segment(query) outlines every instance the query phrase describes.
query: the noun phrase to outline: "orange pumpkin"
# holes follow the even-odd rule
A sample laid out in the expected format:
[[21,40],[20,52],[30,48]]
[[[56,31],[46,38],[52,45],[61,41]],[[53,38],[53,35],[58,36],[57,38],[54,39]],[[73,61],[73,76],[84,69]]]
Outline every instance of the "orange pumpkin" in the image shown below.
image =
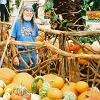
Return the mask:
[[84,92],[78,96],[78,100],[100,100],[100,92],[92,91],[87,91],[85,92]]
[[66,49],[69,51],[72,51],[77,52],[79,50],[80,46],[78,44],[71,42],[69,43],[68,44],[68,45]]
[[89,90],[89,86],[87,82],[81,81],[80,81],[76,83],[75,86],[76,90],[80,93],[82,93],[88,90]]
[[[83,65],[87,65],[88,63],[88,59],[84,58],[78,58],[78,60],[79,64]],[[78,51],[78,54],[84,54],[84,52],[82,48],[81,47]]]
[[87,65],[88,62],[87,59],[83,58],[78,58],[78,61],[80,65]]
[[45,37],[45,33],[41,31],[40,30],[40,35],[42,38],[43,40]]
[[61,90],[63,94],[67,91],[69,91],[74,92],[77,96],[78,94],[78,93],[76,89],[75,88],[75,83],[71,82],[68,84],[69,83],[64,84],[63,88]]
[[21,84],[25,86],[29,92],[33,92],[32,91],[31,85],[33,81],[33,78],[30,74],[23,72],[21,73],[16,74],[16,75],[13,80],[12,82],[17,84]]
[[1,80],[7,85],[12,82],[13,79],[16,74],[12,69],[6,68],[0,68],[0,80]]
[[49,75],[44,75],[43,78],[49,82],[51,82],[49,83],[53,86],[52,87],[60,89],[63,87],[64,83],[64,82],[63,78],[60,77],[56,75],[52,74],[47,74]]
[[43,40],[41,36],[37,36],[35,40],[36,42],[40,41],[41,42]]
[[56,100],[57,99],[61,99],[62,97],[62,93],[59,89],[55,88],[50,88],[47,93],[47,96],[51,99]]

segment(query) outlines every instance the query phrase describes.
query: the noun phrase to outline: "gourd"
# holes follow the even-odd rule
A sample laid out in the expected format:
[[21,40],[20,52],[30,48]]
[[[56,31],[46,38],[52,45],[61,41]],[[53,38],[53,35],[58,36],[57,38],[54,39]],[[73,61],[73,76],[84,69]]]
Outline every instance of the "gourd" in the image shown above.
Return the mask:
[[25,72],[20,73],[16,74],[16,75],[13,80],[12,82],[16,84],[21,84],[27,88],[28,92],[32,92],[32,90],[31,85],[33,81],[33,77],[29,74]]
[[71,91],[67,91],[64,93],[64,96],[63,100],[77,100],[77,96],[72,92]]
[[45,97],[47,96],[47,92],[50,87],[51,87],[50,83],[44,80],[41,76],[37,76],[37,78],[36,76],[32,84],[32,93],[35,93],[36,91],[37,83],[40,79],[42,82],[42,84],[40,88],[39,89],[39,95],[42,97],[40,98]]
[[[30,97],[30,95],[26,88],[24,86],[20,85],[18,85],[13,91],[11,95],[11,100],[22,100],[25,98],[25,99]],[[18,99],[18,98],[19,98],[20,99]]]

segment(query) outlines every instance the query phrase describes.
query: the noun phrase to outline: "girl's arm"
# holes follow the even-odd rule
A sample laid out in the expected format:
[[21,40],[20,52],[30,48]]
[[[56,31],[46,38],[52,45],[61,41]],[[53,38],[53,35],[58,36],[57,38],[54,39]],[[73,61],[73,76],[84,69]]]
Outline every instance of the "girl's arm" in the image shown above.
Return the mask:
[[[13,43],[10,44],[11,50],[11,51],[13,59],[11,60],[13,60],[13,64],[17,66],[19,66],[19,60],[17,56],[18,52],[18,50]],[[15,40],[15,38],[11,37],[11,42],[14,42]]]

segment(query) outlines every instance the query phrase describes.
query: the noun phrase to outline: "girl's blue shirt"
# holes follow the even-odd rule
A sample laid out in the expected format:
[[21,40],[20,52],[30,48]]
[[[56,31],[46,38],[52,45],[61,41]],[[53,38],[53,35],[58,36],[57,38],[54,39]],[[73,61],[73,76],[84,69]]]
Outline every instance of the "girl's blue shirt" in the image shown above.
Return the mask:
[[[22,24],[20,20],[17,20],[13,29],[12,34],[11,36],[15,38],[16,41],[29,42],[34,42],[36,37],[39,35],[38,31],[38,27],[36,23],[35,22],[33,27],[31,23],[32,22],[26,21],[25,20]],[[29,49],[27,48],[31,49],[35,47],[29,46],[31,47],[19,46],[18,46],[18,48],[25,49]]]

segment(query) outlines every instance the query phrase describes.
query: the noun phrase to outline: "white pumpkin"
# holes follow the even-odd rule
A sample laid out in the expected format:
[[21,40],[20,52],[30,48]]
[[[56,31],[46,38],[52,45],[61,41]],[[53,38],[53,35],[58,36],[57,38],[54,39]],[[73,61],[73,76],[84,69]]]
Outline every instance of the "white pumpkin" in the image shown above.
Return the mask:
[[76,94],[70,91],[66,91],[64,94],[64,96],[63,100],[77,100],[77,96],[75,95]]
[[5,93],[3,96],[3,100],[10,100],[10,95],[11,97],[10,93]]
[[0,87],[5,88],[6,86],[6,85],[1,79],[0,81]]
[[92,45],[91,46],[94,51],[99,52],[100,52],[100,43],[98,41],[94,41]]
[[31,94],[31,100],[41,100],[40,96],[37,94]]
[[2,96],[1,98],[0,96],[0,100],[3,100]]

